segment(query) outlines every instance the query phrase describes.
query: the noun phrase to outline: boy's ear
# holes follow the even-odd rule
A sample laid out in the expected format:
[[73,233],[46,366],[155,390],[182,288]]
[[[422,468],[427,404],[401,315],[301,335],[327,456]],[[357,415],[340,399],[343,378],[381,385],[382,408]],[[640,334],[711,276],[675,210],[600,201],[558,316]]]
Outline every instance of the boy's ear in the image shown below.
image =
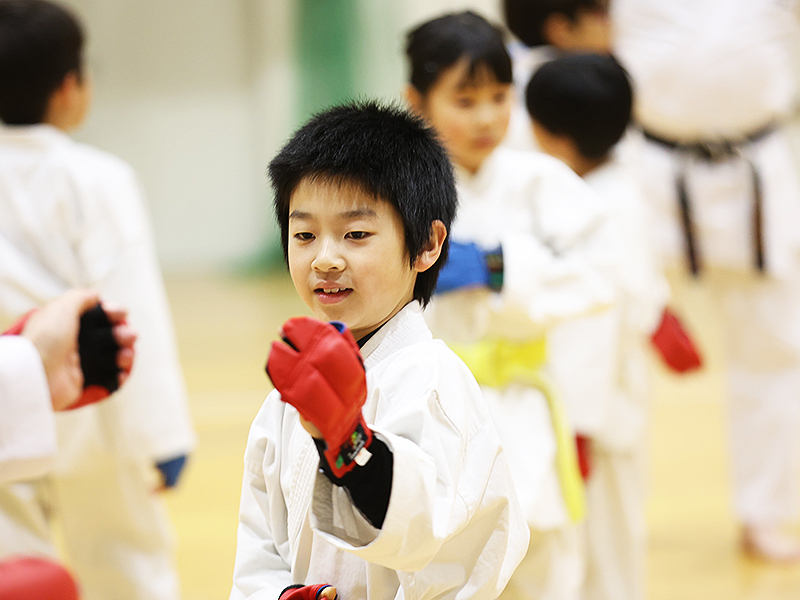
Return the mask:
[[65,130],[69,130],[79,125],[85,116],[87,105],[88,82],[74,69],[66,74],[60,85],[52,93],[48,101],[44,122]]
[[441,254],[443,244],[447,236],[447,230],[443,222],[439,220],[435,220],[431,225],[428,242],[414,262],[413,269],[418,272],[423,272],[427,270],[435,264]]
[[71,71],[64,76],[61,83],[53,92],[50,97],[49,103],[53,109],[60,110],[69,109],[74,103],[80,88],[80,77],[76,71]]
[[407,84],[404,89],[403,95],[411,110],[415,114],[420,117],[424,117],[424,100],[422,95],[418,89],[411,84]]

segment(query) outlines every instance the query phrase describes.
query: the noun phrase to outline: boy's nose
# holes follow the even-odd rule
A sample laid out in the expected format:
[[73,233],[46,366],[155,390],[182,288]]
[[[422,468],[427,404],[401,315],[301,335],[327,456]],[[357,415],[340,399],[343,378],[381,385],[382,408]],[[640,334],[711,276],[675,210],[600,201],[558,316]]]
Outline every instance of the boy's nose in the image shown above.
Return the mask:
[[312,263],[312,267],[318,271],[342,270],[344,267],[344,261],[338,249],[338,247],[333,241],[327,240],[323,240],[319,246],[319,250],[316,255]]
[[488,128],[494,125],[495,121],[497,117],[497,112],[493,108],[488,106],[484,106],[479,109],[477,115],[476,121],[477,125],[483,128]]

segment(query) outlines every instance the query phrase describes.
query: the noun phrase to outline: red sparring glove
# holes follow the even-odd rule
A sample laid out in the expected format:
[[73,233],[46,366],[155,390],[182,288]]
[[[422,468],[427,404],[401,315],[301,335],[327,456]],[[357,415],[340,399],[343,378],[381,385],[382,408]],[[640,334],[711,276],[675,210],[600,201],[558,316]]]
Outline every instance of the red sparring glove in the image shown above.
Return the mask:
[[662,319],[657,329],[651,337],[651,342],[655,347],[664,363],[672,370],[678,373],[683,373],[698,369],[702,366],[702,359],[694,343],[678,318],[669,308],[664,308]]
[[[80,359],[84,378],[84,388],[81,397],[66,409],[71,410],[101,401],[119,388],[120,375],[124,373],[129,376],[132,365],[123,371],[116,365],[116,356],[121,347],[114,339],[112,331],[113,326],[100,304],[85,312],[81,317],[78,339]],[[29,319],[37,309],[28,312],[2,335],[20,335]],[[126,324],[124,320],[119,324]]]
[[296,408],[303,418],[318,428],[326,444],[324,455],[334,476],[340,478],[355,467],[358,454],[372,442],[372,433],[363,420],[361,412],[367,393],[365,370],[357,343],[344,324],[336,322],[326,323],[307,317],[295,317],[285,323],[281,331],[282,341],[273,342],[266,367],[267,373],[284,401]]
[[576,434],[575,438],[576,442],[577,457],[578,463],[582,478],[584,482],[588,480],[591,474],[592,469],[591,446],[591,439],[580,434]]
[[[325,589],[334,587],[328,584],[320,584],[307,586],[297,585],[290,586],[284,589],[279,596],[279,600],[318,600]],[[335,598],[338,598],[338,593],[336,593]]]
[[0,563],[0,600],[79,600],[79,595],[75,581],[64,567],[47,559],[27,557],[7,560]]

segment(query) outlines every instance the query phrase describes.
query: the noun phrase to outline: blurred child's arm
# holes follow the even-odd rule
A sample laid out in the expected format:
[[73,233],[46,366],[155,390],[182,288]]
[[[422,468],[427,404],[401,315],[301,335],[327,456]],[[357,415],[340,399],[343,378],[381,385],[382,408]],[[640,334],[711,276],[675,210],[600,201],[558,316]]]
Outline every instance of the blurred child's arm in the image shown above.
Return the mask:
[[546,324],[587,314],[612,305],[615,296],[614,269],[614,241],[606,228],[607,210],[605,203],[576,175],[566,166],[553,159],[531,184],[527,193],[535,226],[532,232],[513,230],[502,236],[503,258],[503,299],[523,309],[534,322]]
[[[331,483],[324,475],[318,474],[315,486],[312,523],[316,531],[330,543],[369,562],[409,575],[401,578],[401,586],[412,586],[405,593],[426,596],[418,586],[435,579],[437,590],[456,588],[472,573],[488,587],[473,597],[496,597],[527,548],[528,530],[511,488],[503,452],[478,387],[468,370],[444,345],[428,344],[409,348],[393,358],[391,368],[370,379],[370,399],[375,395],[385,407],[374,425],[374,435],[386,443],[393,459],[391,494],[382,528],[376,530],[355,508],[346,490]],[[501,588],[495,590],[487,575],[479,575],[484,569]]]
[[577,433],[593,438],[606,427],[610,414],[611,405],[617,392],[621,349],[620,328],[621,312],[618,305],[594,313],[556,323],[547,332],[547,366],[548,372],[569,415],[572,426]]

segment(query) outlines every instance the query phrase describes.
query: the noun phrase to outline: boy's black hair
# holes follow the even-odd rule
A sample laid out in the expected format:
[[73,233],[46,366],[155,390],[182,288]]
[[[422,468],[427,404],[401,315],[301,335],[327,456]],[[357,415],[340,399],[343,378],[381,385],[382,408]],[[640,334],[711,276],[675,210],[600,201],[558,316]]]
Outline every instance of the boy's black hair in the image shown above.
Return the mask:
[[544,64],[534,73],[526,89],[526,104],[529,115],[546,129],[554,134],[567,136],[572,139],[583,156],[590,159],[602,159],[623,135],[631,119],[633,96],[631,84],[627,73],[613,56],[598,54],[575,54],[562,56]]
[[43,0],[0,0],[0,119],[8,125],[28,125],[40,123],[45,117],[48,102],[53,93],[61,84],[67,74],[74,71],[81,76],[84,36],[80,23],[72,13],[59,5]]
[[506,23],[510,31],[526,46],[533,47],[549,44],[544,32],[545,23],[552,14],[564,14],[572,23],[576,21],[580,12],[587,10],[607,10],[609,0],[504,0],[504,11]]
[[407,34],[406,52],[410,66],[409,82],[422,94],[426,94],[444,70],[452,66],[464,57],[469,59],[468,77],[473,78],[480,67],[488,68],[498,82],[511,84],[512,80],[512,63],[504,42],[503,31],[474,12],[467,11],[458,13],[447,14],[424,23]]
[[[285,258],[288,263],[288,227],[290,199],[301,181],[308,178],[353,183],[378,200],[387,201],[395,208],[403,223],[406,249],[412,266],[430,240],[431,226],[436,219],[442,221],[449,232],[457,207],[457,196],[452,168],[447,154],[431,130],[421,120],[398,108],[367,101],[335,107],[319,113],[295,133],[269,165],[268,171],[275,194],[274,204]],[[438,261],[431,268],[417,275],[413,297],[425,306],[431,298],[440,269],[447,259],[450,241],[446,238]]]

